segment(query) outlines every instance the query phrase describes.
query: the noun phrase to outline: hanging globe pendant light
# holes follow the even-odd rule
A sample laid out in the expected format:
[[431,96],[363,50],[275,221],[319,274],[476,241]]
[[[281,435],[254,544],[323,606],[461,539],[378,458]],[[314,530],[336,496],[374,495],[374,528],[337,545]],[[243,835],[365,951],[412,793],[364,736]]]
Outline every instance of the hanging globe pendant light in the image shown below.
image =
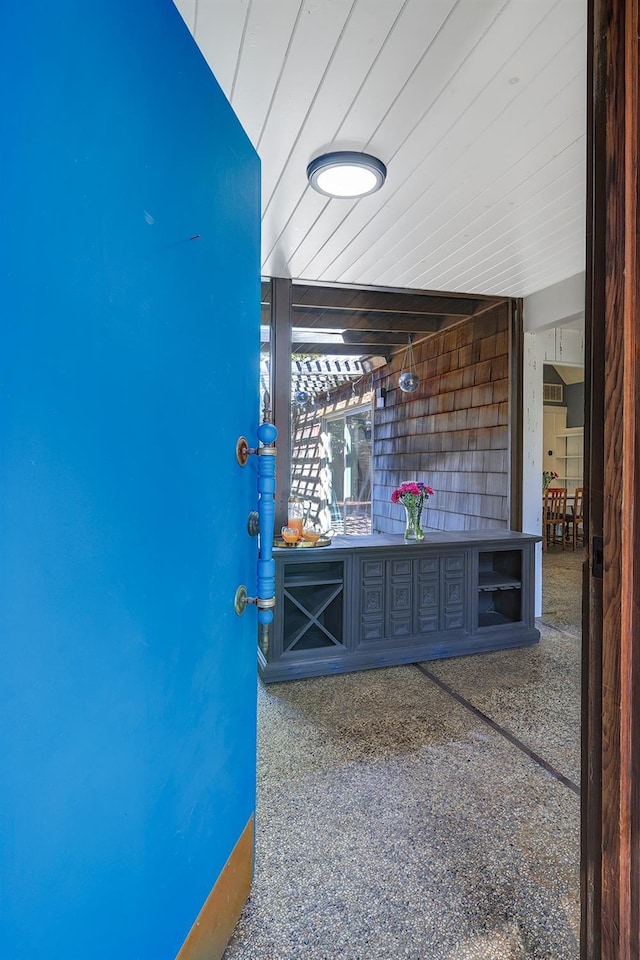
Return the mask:
[[402,368],[398,383],[401,390],[406,393],[414,393],[418,388],[420,382],[419,377],[415,370],[415,362],[412,347],[412,339],[410,334],[408,337],[408,343],[403,357]]

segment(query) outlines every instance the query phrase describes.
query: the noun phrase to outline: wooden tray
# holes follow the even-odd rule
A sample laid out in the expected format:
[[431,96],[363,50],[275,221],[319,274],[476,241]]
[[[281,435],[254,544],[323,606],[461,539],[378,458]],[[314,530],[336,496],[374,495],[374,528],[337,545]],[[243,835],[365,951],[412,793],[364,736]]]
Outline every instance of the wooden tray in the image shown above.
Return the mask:
[[315,542],[306,541],[303,539],[291,544],[285,542],[282,537],[274,537],[273,546],[277,548],[282,548],[307,549],[327,546],[331,544],[331,538],[322,536]]

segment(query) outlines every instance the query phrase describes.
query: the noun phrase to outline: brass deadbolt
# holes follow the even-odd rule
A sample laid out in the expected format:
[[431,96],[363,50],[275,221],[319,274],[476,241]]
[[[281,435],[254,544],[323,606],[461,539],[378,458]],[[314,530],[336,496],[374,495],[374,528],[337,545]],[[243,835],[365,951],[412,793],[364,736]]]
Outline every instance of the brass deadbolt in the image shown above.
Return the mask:
[[246,586],[240,585],[236,591],[234,599],[234,608],[237,615],[240,616],[244,613],[248,602]]
[[244,436],[240,436],[237,441],[236,446],[236,457],[240,466],[245,466],[248,460],[249,452],[248,440]]

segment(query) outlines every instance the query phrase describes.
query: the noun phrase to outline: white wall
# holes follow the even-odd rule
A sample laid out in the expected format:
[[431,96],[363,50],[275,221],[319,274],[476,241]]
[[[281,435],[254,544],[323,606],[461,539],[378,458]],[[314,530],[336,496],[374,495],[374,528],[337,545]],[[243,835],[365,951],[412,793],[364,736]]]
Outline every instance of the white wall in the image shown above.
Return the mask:
[[533,332],[544,329],[575,321],[584,328],[585,282],[585,276],[583,272],[535,293],[524,299],[524,327],[526,332]]
[[[524,346],[523,394],[524,402],[523,433],[523,532],[540,534],[542,523],[542,498],[543,418],[543,367],[544,363],[540,338],[534,333],[524,333]],[[535,615],[540,617],[542,610],[542,560],[541,545],[536,546],[535,594]]]
[[[571,321],[571,327],[559,325],[551,329],[532,331],[533,335],[540,341],[543,359],[545,363],[567,366],[574,365],[584,367],[584,316],[580,319]],[[580,323],[580,329],[575,328]]]
[[[543,418],[543,363],[552,363],[584,365],[584,318],[585,274],[581,273],[524,299],[524,307],[523,436],[523,531],[540,535],[542,520]],[[542,552],[539,544],[536,549],[536,582],[535,615],[542,616]]]

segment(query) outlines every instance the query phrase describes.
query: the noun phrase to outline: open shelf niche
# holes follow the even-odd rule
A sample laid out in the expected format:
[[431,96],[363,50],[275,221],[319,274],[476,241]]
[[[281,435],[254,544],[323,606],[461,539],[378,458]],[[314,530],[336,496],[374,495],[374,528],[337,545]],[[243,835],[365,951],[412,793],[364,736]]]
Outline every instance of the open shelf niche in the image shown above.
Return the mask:
[[478,595],[478,628],[498,626],[510,623],[522,622],[522,550],[496,550],[479,553]]

